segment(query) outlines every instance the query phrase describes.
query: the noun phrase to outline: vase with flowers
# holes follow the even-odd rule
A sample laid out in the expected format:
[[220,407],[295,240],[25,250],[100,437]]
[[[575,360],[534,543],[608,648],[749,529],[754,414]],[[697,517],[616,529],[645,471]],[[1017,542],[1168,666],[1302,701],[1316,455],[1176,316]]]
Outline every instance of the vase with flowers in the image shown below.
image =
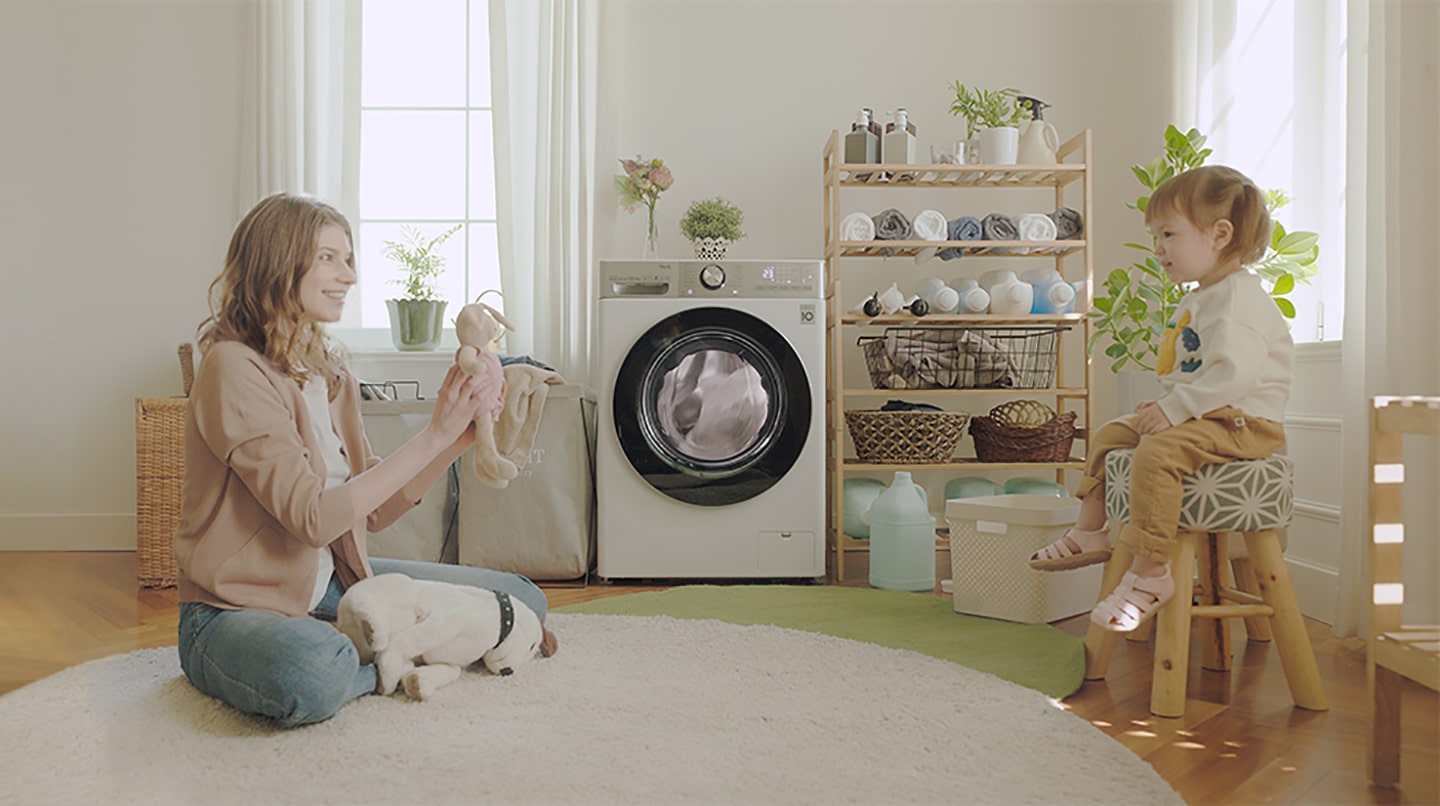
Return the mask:
[[634,160],[623,159],[619,160],[625,172],[614,177],[620,203],[628,213],[633,213],[642,205],[647,208],[647,226],[642,257],[646,259],[658,258],[658,230],[655,219],[655,207],[660,194],[672,186],[675,179],[661,158],[646,159],[637,155]]

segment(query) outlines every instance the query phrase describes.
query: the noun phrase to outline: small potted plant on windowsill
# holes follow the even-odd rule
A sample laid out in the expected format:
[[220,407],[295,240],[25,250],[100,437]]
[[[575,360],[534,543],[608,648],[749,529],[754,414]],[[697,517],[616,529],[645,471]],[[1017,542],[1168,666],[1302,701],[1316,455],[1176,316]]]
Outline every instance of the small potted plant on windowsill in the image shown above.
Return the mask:
[[418,229],[406,226],[401,229],[402,241],[382,241],[382,255],[400,264],[404,272],[404,277],[389,281],[404,288],[404,296],[386,300],[394,347],[401,351],[433,351],[439,344],[443,330],[443,316],[447,301],[440,299],[436,283],[446,259],[435,251],[462,226],[457,224],[444,232],[427,240]]
[[956,98],[951,107],[951,114],[963,117],[967,123],[966,162],[983,162],[987,164],[1015,164],[1018,149],[1019,123],[1024,117],[1026,111],[1019,101],[1020,92],[1012,87],[994,91],[968,87],[957,81],[953,83]]
[[720,260],[724,258],[729,245],[746,236],[742,229],[743,213],[737,206],[722,197],[692,202],[680,223],[681,232],[693,244],[697,260]]

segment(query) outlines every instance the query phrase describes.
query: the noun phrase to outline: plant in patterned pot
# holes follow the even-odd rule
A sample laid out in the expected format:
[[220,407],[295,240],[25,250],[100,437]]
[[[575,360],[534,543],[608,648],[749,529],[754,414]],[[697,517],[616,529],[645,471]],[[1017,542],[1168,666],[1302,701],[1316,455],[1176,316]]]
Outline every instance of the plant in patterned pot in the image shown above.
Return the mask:
[[692,203],[680,223],[681,231],[694,247],[697,260],[719,260],[724,258],[729,245],[746,236],[742,229],[743,213],[737,206],[724,198],[718,196],[712,199],[700,200]]

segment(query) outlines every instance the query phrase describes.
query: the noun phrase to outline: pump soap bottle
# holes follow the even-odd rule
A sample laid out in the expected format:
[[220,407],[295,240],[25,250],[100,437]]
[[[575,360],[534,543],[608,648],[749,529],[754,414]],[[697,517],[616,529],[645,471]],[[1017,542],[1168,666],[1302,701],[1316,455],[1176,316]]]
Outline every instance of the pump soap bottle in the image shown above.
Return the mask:
[[[913,125],[909,122],[907,109],[902,107],[896,110],[893,121],[887,124],[883,147],[884,162],[892,164],[914,164],[917,160],[916,134]],[[915,173],[901,173],[898,178],[902,181],[913,180]]]
[[[872,164],[880,162],[880,141],[872,129],[869,110],[861,108],[850,132],[846,134],[844,142],[844,162],[852,164],[868,163]],[[869,174],[861,174],[859,178],[867,178]]]
[[1053,126],[1044,120],[1042,110],[1050,105],[1036,98],[1025,96],[1019,96],[1016,101],[1030,109],[1033,116],[1019,136],[1016,161],[1020,164],[1057,164],[1058,136]]

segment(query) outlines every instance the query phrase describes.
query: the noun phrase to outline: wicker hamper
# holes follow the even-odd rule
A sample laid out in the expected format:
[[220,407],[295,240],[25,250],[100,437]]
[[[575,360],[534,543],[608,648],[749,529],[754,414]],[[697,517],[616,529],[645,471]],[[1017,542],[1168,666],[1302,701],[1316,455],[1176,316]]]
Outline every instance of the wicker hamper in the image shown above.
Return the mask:
[[950,462],[953,457],[956,447],[963,436],[969,413],[959,412],[847,410],[844,416],[860,462],[882,464],[933,464]]
[[987,415],[974,417],[970,423],[970,433],[974,441],[977,459],[984,462],[1068,462],[1075,433],[1076,412],[1067,412],[1057,415],[1047,406],[1032,400],[1016,400],[997,406]]
[[172,551],[172,539],[179,522],[182,478],[184,470],[184,427],[188,401],[186,397],[136,398],[136,478],[137,486],[136,509],[138,582],[141,588],[171,588],[177,583],[177,570]]

